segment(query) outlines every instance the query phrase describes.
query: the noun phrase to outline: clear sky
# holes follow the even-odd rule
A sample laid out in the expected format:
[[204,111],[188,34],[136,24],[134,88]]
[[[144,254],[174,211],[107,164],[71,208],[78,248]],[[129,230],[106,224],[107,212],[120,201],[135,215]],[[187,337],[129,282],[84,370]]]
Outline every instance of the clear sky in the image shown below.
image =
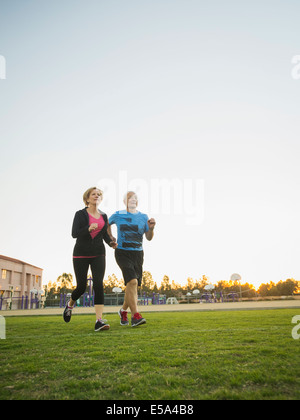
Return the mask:
[[[118,209],[127,184],[140,195],[139,209],[158,221],[153,242],[145,243],[145,270],[149,270],[159,284],[164,274],[178,282],[185,282],[187,277],[199,278],[205,273],[213,283],[229,279],[232,272],[240,273],[242,281],[254,284],[300,277],[300,230],[299,226],[300,200],[299,188],[300,176],[299,153],[300,81],[292,76],[292,58],[300,53],[299,0],[214,0],[210,1],[192,0],[0,0],[0,56],[4,57],[6,78],[0,80],[0,253],[44,268],[44,283],[55,280],[63,272],[73,272],[71,226],[75,212],[83,207],[82,194],[90,186],[104,187],[105,194],[101,209],[109,215]],[[113,273],[122,276],[108,247],[106,276]]]

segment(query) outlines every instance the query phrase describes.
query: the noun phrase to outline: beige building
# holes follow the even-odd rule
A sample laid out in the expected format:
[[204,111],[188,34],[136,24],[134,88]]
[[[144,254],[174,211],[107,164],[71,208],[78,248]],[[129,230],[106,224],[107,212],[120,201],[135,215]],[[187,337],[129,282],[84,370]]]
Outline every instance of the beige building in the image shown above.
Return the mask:
[[[0,298],[7,303],[7,300],[12,299],[11,308],[17,309],[22,304],[23,307],[24,300],[29,301],[35,296],[41,293],[42,289],[42,275],[43,269],[19,260],[5,256],[0,255]],[[7,309],[7,308],[2,305],[2,309]]]

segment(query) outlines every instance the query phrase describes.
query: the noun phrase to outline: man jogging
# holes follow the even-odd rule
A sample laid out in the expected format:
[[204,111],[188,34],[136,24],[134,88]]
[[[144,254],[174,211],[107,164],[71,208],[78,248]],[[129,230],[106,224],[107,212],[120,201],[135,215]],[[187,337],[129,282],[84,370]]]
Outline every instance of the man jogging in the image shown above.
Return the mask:
[[126,206],[126,210],[116,211],[109,219],[109,224],[108,233],[111,234],[110,227],[112,224],[116,224],[118,237],[117,239],[118,245],[115,251],[115,255],[116,261],[122,272],[126,287],[123,307],[119,310],[120,322],[121,325],[128,325],[129,323],[127,316],[127,309],[130,308],[131,314],[131,323],[132,327],[147,323],[138,311],[137,304],[137,287],[141,286],[143,267],[142,269],[144,254],[142,244],[144,232],[148,241],[151,241],[154,235],[154,228],[156,223],[153,218],[149,219],[147,215],[137,210],[138,200],[136,193],[132,191],[128,191],[124,198],[124,202]]

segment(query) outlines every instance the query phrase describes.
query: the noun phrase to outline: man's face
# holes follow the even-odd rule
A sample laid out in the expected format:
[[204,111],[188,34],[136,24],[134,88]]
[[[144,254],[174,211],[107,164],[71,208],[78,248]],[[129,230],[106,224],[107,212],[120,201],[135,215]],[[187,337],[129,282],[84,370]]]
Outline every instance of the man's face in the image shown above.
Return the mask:
[[136,194],[132,194],[128,196],[127,197],[127,207],[130,209],[135,209],[137,207],[138,203],[138,199]]

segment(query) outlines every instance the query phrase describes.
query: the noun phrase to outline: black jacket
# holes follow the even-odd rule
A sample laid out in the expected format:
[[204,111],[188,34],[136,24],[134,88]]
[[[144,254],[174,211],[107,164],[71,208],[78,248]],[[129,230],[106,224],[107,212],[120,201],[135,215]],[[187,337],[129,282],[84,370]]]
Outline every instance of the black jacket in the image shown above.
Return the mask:
[[105,255],[105,248],[103,240],[108,244],[111,242],[111,238],[109,236],[107,232],[108,222],[107,215],[99,210],[104,220],[105,224],[102,230],[93,238],[91,236],[89,230],[89,215],[86,208],[81,210],[77,211],[74,217],[72,229],[72,237],[77,239],[74,248],[73,252],[73,256],[94,256]]

